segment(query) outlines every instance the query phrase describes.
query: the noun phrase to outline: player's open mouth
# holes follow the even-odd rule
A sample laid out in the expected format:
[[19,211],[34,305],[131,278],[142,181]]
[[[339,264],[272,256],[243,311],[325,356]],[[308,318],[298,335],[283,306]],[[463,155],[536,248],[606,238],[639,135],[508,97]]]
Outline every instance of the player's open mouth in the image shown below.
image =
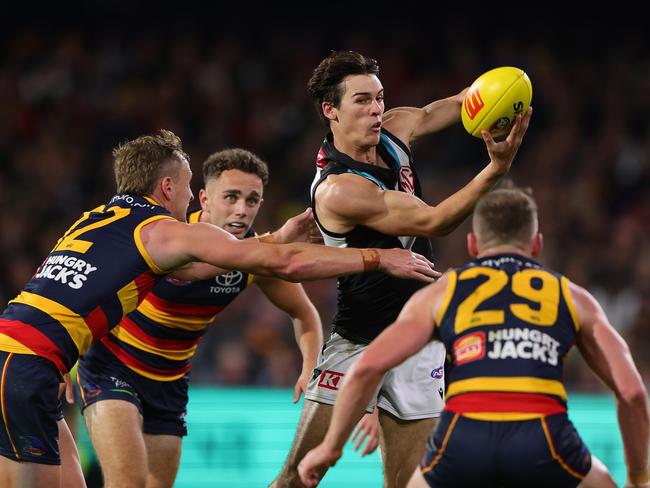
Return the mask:
[[228,223],[227,226],[230,227],[234,228],[238,230],[241,230],[246,228],[246,225],[242,223],[238,222],[231,222],[233,223]]
[[371,129],[376,132],[380,130],[381,128],[381,122],[377,122],[371,126]]

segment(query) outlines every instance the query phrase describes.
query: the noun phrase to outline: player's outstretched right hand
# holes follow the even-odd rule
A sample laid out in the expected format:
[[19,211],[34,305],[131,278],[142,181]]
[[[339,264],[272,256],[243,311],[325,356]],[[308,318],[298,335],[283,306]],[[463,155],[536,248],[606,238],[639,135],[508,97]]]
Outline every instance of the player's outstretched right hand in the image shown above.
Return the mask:
[[429,282],[433,282],[443,274],[434,269],[434,264],[420,254],[412,252],[408,250],[395,248],[397,249],[379,249],[380,257],[379,267],[382,272],[401,278],[416,279],[420,281]]

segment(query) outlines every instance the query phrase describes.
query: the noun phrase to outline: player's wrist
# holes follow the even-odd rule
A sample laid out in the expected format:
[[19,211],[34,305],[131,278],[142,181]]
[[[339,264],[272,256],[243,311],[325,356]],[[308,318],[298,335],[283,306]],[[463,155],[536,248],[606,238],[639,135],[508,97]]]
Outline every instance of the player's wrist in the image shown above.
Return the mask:
[[638,470],[628,470],[627,474],[628,480],[633,486],[642,485],[650,482],[650,471],[647,465],[644,469]]
[[270,244],[278,243],[277,236],[276,238],[275,233],[273,233],[267,232],[267,233],[260,235],[255,236],[255,238],[259,240],[259,242]]
[[379,250],[375,249],[363,248],[365,249],[360,249],[363,263],[363,271],[366,272],[371,271],[375,271],[380,269],[380,264],[381,258]]

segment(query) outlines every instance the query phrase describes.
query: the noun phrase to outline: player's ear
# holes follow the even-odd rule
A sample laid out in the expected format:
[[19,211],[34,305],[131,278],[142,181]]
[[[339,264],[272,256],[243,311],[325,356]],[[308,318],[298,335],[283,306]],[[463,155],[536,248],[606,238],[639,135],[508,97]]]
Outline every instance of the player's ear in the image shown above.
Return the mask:
[[533,238],[531,253],[532,257],[537,257],[541,254],[543,247],[543,236],[541,232],[537,232]]
[[330,102],[324,101],[321,105],[323,113],[326,118],[330,120],[336,120],[337,118],[337,110],[335,106]]
[[171,200],[174,190],[173,178],[170,176],[165,176],[161,178],[159,183],[162,194],[166,200]]
[[472,232],[467,233],[467,249],[469,256],[473,258],[477,257],[479,252],[478,249],[478,244],[476,235]]
[[202,210],[207,211],[207,199],[208,201],[206,189],[202,188],[199,192],[199,200]]

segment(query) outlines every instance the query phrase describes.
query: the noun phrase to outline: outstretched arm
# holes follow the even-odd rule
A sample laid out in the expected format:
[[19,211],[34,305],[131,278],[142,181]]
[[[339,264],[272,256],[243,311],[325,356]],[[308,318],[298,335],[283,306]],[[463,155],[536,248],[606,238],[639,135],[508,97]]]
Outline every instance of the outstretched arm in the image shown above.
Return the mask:
[[490,158],[489,164],[465,186],[436,206],[431,206],[414,196],[398,191],[382,190],[373,183],[362,177],[354,174],[331,175],[316,189],[316,201],[318,218],[333,232],[346,232],[358,225],[365,225],[388,235],[409,235],[429,237],[438,237],[448,234],[460,225],[471,213],[477,200],[491,189],[509,169],[527,130],[532,112],[530,107],[524,117],[518,117],[506,140],[496,142],[486,130],[482,133]]
[[360,356],[345,376],[336,400],[329,428],[322,443],[308,453],[300,463],[298,468],[301,479],[306,486],[312,487],[318,485],[320,473],[337,462],[342,453],[343,447],[355,425],[364,413],[366,407],[385,373],[421,349],[432,337],[434,329],[434,313],[447,286],[447,279],[443,277],[439,282],[420,290],[411,297],[394,323],[383,331]]
[[373,270],[379,270],[399,277],[432,281],[440,275],[432,269],[432,264],[421,255],[401,249],[342,249],[302,243],[280,245],[261,243],[259,239],[248,239],[240,240],[215,226],[203,223],[187,224],[169,219],[162,219],[148,224],[141,229],[141,240],[152,261],[162,270],[172,270],[193,261],[201,261],[221,268],[239,270],[263,276],[273,276],[292,281],[320,279]]
[[398,107],[387,111],[383,116],[382,125],[401,140],[408,146],[422,136],[439,131],[456,123],[460,120],[462,102],[467,89],[450,97],[435,101],[421,108],[411,107]]
[[589,292],[571,283],[571,295],[574,301],[581,328],[578,338],[577,344],[583,356],[591,368],[613,391],[617,400],[617,413],[619,426],[622,436],[629,483],[635,486],[648,482],[648,445],[650,441],[650,423],[646,388],[632,358],[628,347],[624,340],[610,324],[602,308]]
[[298,401],[302,393],[306,391],[309,379],[316,365],[317,359],[323,343],[322,325],[317,311],[300,284],[288,282],[274,278],[256,277],[255,282],[262,292],[274,305],[288,314],[292,318],[296,341],[302,354],[302,370],[294,388],[294,403]]

